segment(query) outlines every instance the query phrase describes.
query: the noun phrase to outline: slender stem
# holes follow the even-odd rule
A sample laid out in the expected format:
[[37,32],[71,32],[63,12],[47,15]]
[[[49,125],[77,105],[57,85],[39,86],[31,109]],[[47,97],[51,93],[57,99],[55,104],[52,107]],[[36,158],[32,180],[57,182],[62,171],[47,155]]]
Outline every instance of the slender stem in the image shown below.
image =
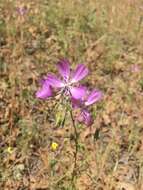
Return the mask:
[[75,146],[74,161],[74,166],[72,176],[72,181],[74,181],[74,178],[76,175],[77,159],[78,147],[78,135],[76,127],[75,122],[73,115],[72,110],[70,110],[70,114],[72,121],[72,125],[73,123],[75,138],[74,136]]

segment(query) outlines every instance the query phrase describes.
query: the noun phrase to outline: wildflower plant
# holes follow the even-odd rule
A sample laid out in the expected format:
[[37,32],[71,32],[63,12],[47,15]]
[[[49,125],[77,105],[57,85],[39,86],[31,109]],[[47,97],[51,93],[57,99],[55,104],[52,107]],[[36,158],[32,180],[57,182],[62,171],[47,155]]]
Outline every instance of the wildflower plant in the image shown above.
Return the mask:
[[[65,60],[60,60],[57,65],[58,72],[59,74],[57,75],[53,74],[49,74],[39,81],[41,86],[40,89],[36,92],[36,96],[38,99],[45,100],[51,100],[51,98],[54,98],[60,100],[58,101],[65,109],[65,115],[64,120],[66,119],[66,115],[68,111],[70,114],[72,123],[74,128],[75,138],[75,144],[76,148],[75,153],[75,158],[73,174],[72,176],[74,177],[76,166],[77,155],[78,149],[78,136],[76,123],[82,123],[86,125],[87,126],[91,126],[93,123],[93,119],[91,114],[89,111],[89,106],[93,104],[101,99],[102,95],[101,91],[97,90],[98,89],[90,90],[87,87],[80,83],[89,73],[89,71],[87,67],[83,64],[79,64],[74,70],[70,68],[70,63],[69,61],[64,59]],[[74,117],[73,110],[74,110],[78,109],[79,113],[79,114]]]
[[101,99],[102,95],[101,91],[95,89],[90,92],[87,88],[86,86],[80,85],[80,83],[79,82],[87,76],[89,72],[87,67],[85,65],[81,64],[78,65],[75,70],[71,70],[70,68],[70,64],[68,60],[61,60],[57,65],[58,70],[61,77],[59,77],[53,74],[49,74],[40,81],[41,87],[36,93],[36,97],[40,99],[47,100],[58,95],[62,98],[66,99],[68,103],[69,104],[70,104],[73,109],[80,108],[81,108],[81,114],[79,115],[80,119],[77,116],[77,121],[81,121],[82,122],[88,126],[92,124],[92,119],[91,114],[87,111],[87,107],[91,105]]

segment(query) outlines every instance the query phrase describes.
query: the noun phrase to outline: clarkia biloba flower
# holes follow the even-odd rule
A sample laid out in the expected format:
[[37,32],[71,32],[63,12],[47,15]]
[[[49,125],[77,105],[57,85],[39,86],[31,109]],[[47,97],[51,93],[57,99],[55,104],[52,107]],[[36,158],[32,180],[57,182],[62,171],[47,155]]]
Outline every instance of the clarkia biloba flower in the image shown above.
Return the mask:
[[94,90],[90,92],[86,89],[88,88],[79,84],[81,83],[78,83],[87,76],[89,72],[87,67],[83,64],[78,64],[75,70],[71,70],[69,61],[64,59],[65,60],[60,60],[57,65],[57,68],[60,76],[56,76],[55,74],[49,74],[46,76],[40,81],[41,87],[36,93],[37,98],[45,100],[51,97],[54,97],[55,94],[64,96],[70,103],[74,109],[79,108],[80,108],[81,111],[79,116],[77,120],[87,125],[87,126],[91,125],[93,120],[92,119],[91,115],[88,110],[87,106],[91,105],[101,99],[102,95],[102,94],[99,90]]
[[17,12],[20,16],[23,16],[27,13],[28,9],[24,6],[22,7],[18,7],[16,8]]
[[84,78],[88,74],[88,70],[83,64],[79,64],[75,70],[73,71],[71,71],[68,60],[61,60],[58,64],[57,66],[59,73],[60,74],[62,78],[58,78],[56,75],[52,74],[48,74],[45,78],[42,83],[42,87],[36,94],[37,98],[45,99],[52,96],[52,89],[59,93],[63,94],[67,96],[71,97],[71,96],[76,99],[80,99],[83,95],[85,92],[85,91],[84,87],[80,86],[79,86],[78,82]]
[[83,98],[79,100],[77,100],[73,98],[72,101],[73,108],[80,108],[80,113],[77,118],[78,121],[85,124],[85,125],[90,126],[93,122],[92,116],[91,115],[89,111],[88,110],[88,106],[89,106],[95,103],[101,99],[102,98],[102,94],[101,91],[97,90],[94,90],[90,92],[88,91],[87,90],[85,96],[81,97]]

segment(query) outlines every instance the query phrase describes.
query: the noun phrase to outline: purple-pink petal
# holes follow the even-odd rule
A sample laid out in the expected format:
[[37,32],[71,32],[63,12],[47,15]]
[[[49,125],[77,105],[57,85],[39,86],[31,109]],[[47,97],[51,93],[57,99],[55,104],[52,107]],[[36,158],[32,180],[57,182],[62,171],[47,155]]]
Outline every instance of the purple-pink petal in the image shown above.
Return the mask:
[[90,113],[86,110],[82,110],[82,111],[78,117],[79,118],[77,118],[80,123],[84,123],[85,125],[89,126],[93,124],[93,120]]
[[78,99],[82,99],[82,97],[84,97],[86,92],[86,88],[81,86],[82,87],[70,87],[70,92],[73,98]]
[[88,75],[88,69],[85,65],[81,64],[79,64],[76,69],[73,73],[71,81],[73,83],[77,82],[84,78],[84,77]]
[[36,97],[42,99],[47,99],[47,98],[52,96],[52,92],[50,87],[48,83],[46,81],[44,84],[43,82],[42,88],[36,92]]
[[85,102],[86,107],[87,106],[92,104],[101,99],[102,98],[102,94],[101,91],[95,90],[94,89],[88,97],[86,101]]
[[70,71],[69,61],[67,60],[63,60],[59,61],[59,62],[57,66],[58,69],[60,74],[61,74],[65,81],[66,80],[67,81],[69,79]]
[[26,11],[28,11],[26,7],[17,7],[17,9],[16,9],[18,13],[22,16],[28,12]]
[[48,75],[46,80],[48,81],[49,85],[51,85],[51,86],[56,88],[60,88],[64,87],[64,83],[54,75],[52,74],[50,74]]
[[80,108],[82,104],[82,101],[80,99],[76,99],[72,97],[71,100],[72,107],[75,109]]

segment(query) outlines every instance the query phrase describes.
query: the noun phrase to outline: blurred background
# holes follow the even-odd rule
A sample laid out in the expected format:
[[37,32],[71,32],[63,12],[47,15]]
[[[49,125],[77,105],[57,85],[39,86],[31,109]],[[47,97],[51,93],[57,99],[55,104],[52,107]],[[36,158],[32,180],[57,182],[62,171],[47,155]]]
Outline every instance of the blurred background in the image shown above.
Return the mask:
[[[58,125],[61,112],[61,108],[58,109],[56,113],[52,112],[53,101],[40,101],[35,98],[35,92],[39,88],[38,81],[49,72],[56,72],[56,64],[59,59],[68,57],[73,67],[78,63],[84,63],[90,70],[90,74],[85,81],[86,84],[99,89],[104,93],[104,99],[93,107],[94,124],[91,129],[84,126],[78,126],[79,136],[79,146],[77,176],[74,189],[81,190],[143,190],[143,184],[143,84],[143,0],[137,0],[33,0],[0,0],[0,190],[73,190],[70,185],[70,180],[74,156],[74,142],[72,136],[72,127],[68,118],[63,129]],[[52,149],[51,143],[55,141],[58,145],[56,150]]]

